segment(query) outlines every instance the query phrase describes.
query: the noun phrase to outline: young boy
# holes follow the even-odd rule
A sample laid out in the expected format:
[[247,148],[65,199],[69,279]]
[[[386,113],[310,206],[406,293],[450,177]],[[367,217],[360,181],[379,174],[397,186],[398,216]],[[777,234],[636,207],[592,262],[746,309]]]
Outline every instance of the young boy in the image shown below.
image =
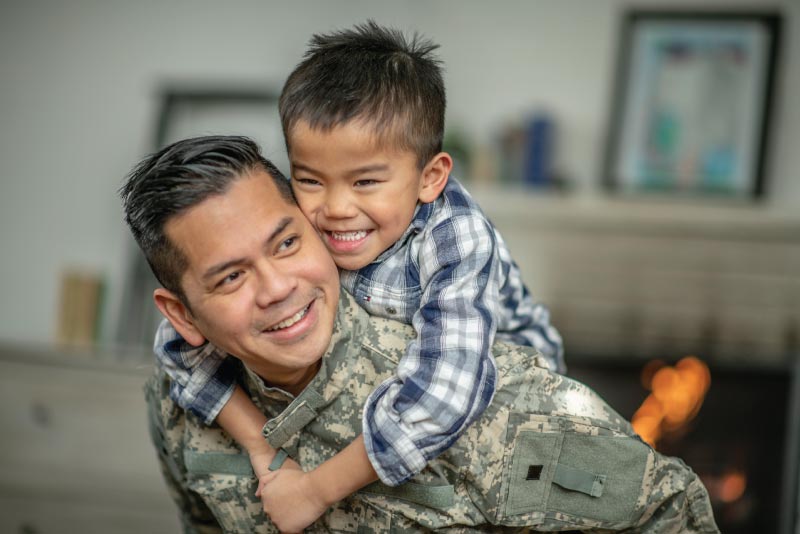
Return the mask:
[[238,387],[230,383],[229,362],[211,346],[189,347],[165,321],[157,334],[155,350],[173,378],[173,399],[210,423],[215,420],[247,449],[259,478],[265,510],[282,530],[300,530],[324,511],[325,507],[378,477],[386,484],[399,485],[423,469],[427,462],[449,447],[492,401],[496,371],[489,351],[494,339],[538,348],[554,371],[565,371],[559,334],[550,326],[547,309],[532,300],[501,237],[460,184],[449,176],[453,159],[442,150],[446,94],[439,61],[432,55],[437,46],[415,35],[409,43],[402,34],[369,21],[350,30],[314,36],[305,57],[288,78],[280,99],[280,113],[291,166],[292,185],[299,205],[319,233],[340,269],[341,283],[369,313],[411,323],[418,334],[398,366],[396,376],[370,394],[363,413],[363,435],[340,454],[308,473],[281,470],[264,474],[273,453],[258,433],[266,420]]

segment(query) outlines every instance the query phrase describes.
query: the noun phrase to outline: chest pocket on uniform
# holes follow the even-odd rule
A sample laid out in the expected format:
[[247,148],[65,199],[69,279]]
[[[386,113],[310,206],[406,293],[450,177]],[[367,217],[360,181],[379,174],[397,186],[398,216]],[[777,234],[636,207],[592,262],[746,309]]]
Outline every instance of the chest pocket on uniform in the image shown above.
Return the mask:
[[521,525],[534,518],[536,524],[546,524],[550,521],[582,527],[619,527],[635,520],[641,513],[640,497],[644,491],[644,476],[651,449],[636,439],[596,425],[583,418],[575,418],[512,414],[513,424],[509,425],[507,460],[500,495],[506,495],[505,504],[498,507],[498,522],[502,524]]

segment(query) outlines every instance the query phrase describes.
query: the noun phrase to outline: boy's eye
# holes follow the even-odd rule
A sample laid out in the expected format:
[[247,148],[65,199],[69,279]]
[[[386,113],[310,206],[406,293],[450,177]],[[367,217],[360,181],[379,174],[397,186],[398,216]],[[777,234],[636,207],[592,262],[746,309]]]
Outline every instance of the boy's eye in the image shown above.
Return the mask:
[[357,186],[368,186],[373,185],[378,183],[376,180],[372,179],[362,179],[355,182],[356,187]]
[[294,178],[295,182],[299,183],[300,184],[312,186],[315,185],[320,185],[319,181],[309,178]]

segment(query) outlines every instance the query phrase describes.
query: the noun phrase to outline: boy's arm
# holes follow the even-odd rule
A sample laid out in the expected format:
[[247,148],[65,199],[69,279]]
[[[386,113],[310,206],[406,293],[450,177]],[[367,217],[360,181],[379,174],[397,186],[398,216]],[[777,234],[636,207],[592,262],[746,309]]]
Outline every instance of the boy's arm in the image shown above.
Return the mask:
[[[423,469],[428,461],[449,447],[470,423],[477,419],[489,404],[494,393],[495,369],[490,352],[496,325],[495,312],[489,303],[496,301],[497,288],[492,286],[493,269],[499,269],[493,231],[489,225],[473,219],[464,221],[454,218],[421,251],[420,279],[426,289],[421,308],[415,315],[416,341],[410,344],[398,368],[398,375],[381,384],[370,397],[365,408],[364,423],[365,434],[360,436],[341,452],[308,473],[276,471],[261,478],[260,491],[265,510],[281,531],[298,531],[316,520],[329,506],[377,479],[392,485],[401,483]],[[403,390],[403,386],[422,391],[424,404],[418,403],[419,396],[409,401],[413,394]],[[461,232],[454,235],[472,237],[464,242],[452,239],[454,227]],[[395,409],[396,404],[405,404],[406,410]],[[442,243],[448,243],[451,248],[445,251]],[[387,412],[400,413],[397,418]],[[460,254],[452,253],[456,247]],[[468,227],[457,228],[462,223]]]
[[169,322],[165,318],[158,327],[154,342],[154,350],[157,364],[164,370],[171,380],[169,396],[178,406],[199,416],[206,425],[211,425],[233,392],[238,372],[237,360],[227,357],[225,353],[210,343],[194,346],[185,341]]
[[259,490],[265,511],[281,532],[300,532],[323,514],[326,509],[365,486],[377,480],[378,476],[369,459],[364,444],[363,436],[359,436],[344,449],[334,456],[309,472],[291,469],[281,469],[269,473],[260,479]]
[[236,365],[234,359],[228,358],[210,343],[197,347],[189,345],[177,332],[167,320],[163,320],[156,333],[154,349],[159,364],[171,378],[170,397],[182,408],[200,416],[207,425],[215,421],[235,439],[248,453],[257,478],[266,473],[275,451],[262,436],[261,431],[267,420],[241,388],[236,383]]
[[[452,241],[452,228],[447,228],[421,251],[420,279],[426,289],[421,308],[415,314],[416,341],[411,343],[398,367],[397,375],[384,382],[369,396],[363,419],[365,432],[339,453],[310,472],[277,470],[261,478],[260,493],[265,511],[282,532],[293,532],[305,528],[320,516],[329,506],[379,478],[386,484],[400,484],[424,468],[428,461],[447,449],[471,422],[479,417],[491,401],[494,392],[495,368],[490,352],[496,323],[494,312],[488,303],[498,291],[489,282],[492,269],[498,268],[494,234],[489,227],[470,219],[460,235],[477,235],[466,244]],[[466,258],[442,249],[443,242],[453,243]],[[448,223],[457,226],[461,221],[456,219]]]
[[262,429],[268,419],[255,405],[241,387],[237,385],[228,401],[220,411],[216,419],[219,425],[240,445],[248,452],[252,466],[257,478],[261,477],[269,472],[268,467],[276,453],[275,449],[271,447],[262,434]]
[[427,463],[450,447],[473,421],[482,414],[493,398],[496,379],[496,370],[491,350],[497,325],[500,258],[493,228],[485,218],[471,213],[450,213],[421,233],[419,250],[415,254],[419,266],[418,277],[422,290],[419,309],[413,314],[412,323],[418,337],[408,345],[394,376],[382,383],[369,397],[364,407],[363,434],[368,454],[382,481],[389,485],[398,485],[421,471]]

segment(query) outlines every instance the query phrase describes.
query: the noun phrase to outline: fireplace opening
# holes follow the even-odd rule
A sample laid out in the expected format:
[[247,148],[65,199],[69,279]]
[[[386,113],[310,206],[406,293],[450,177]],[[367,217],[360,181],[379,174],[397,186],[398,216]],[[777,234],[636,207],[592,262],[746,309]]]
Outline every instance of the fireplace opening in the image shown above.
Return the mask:
[[[638,429],[661,453],[681,457],[701,478],[709,491],[718,527],[727,534],[750,534],[754,532],[787,532],[794,520],[796,507],[795,488],[795,451],[788,455],[789,447],[796,447],[794,424],[788,424],[798,417],[793,408],[793,374],[788,366],[767,368],[703,362],[702,358],[682,359],[649,363],[640,359],[614,360],[572,356],[569,363],[569,375],[592,387],[626,418],[635,421],[638,412]],[[663,402],[671,400],[679,405],[672,412],[652,408],[656,401]],[[692,379],[685,370],[691,367],[700,374]],[[658,392],[667,386],[673,388]]]

